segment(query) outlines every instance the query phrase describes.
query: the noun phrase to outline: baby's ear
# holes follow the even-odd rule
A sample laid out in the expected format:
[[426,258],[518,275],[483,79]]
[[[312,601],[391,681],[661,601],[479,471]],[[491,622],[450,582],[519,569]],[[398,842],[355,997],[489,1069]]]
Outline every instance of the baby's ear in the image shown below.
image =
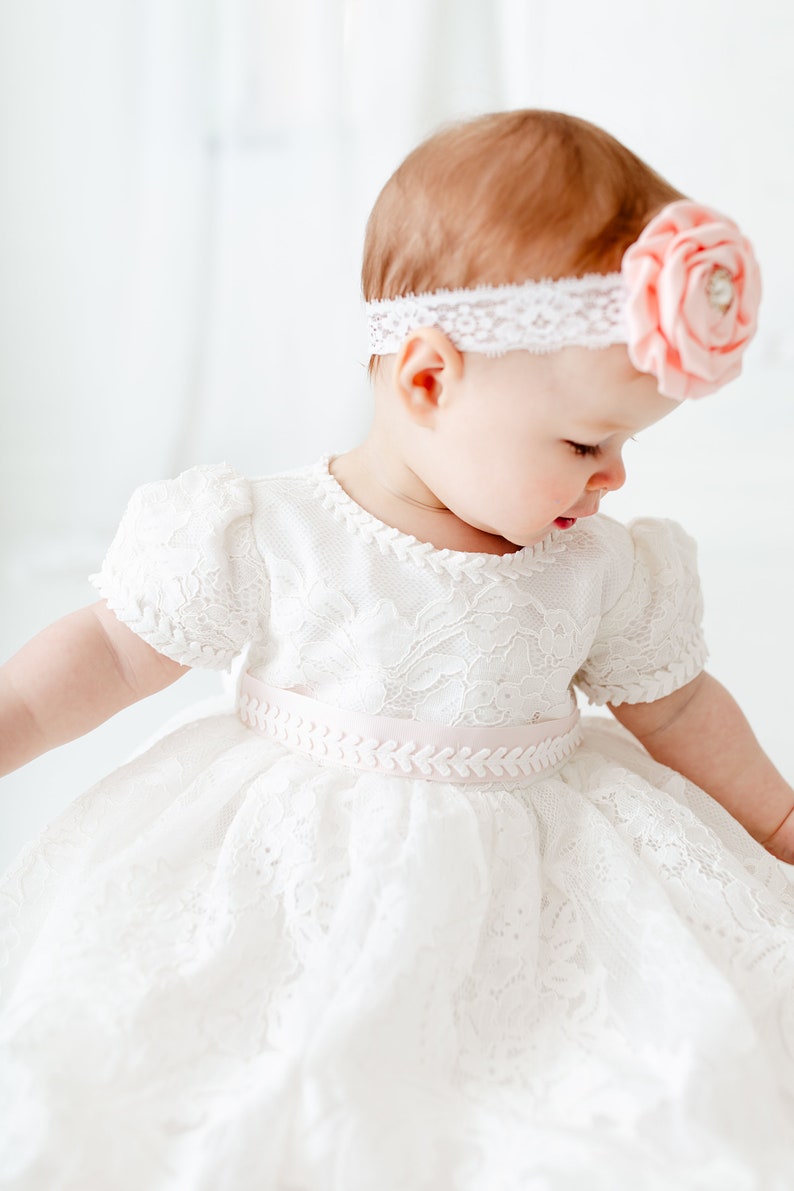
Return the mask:
[[411,419],[424,424],[431,424],[438,410],[448,398],[451,386],[463,375],[463,356],[443,332],[433,326],[414,329],[403,343],[396,356],[393,375],[395,387]]

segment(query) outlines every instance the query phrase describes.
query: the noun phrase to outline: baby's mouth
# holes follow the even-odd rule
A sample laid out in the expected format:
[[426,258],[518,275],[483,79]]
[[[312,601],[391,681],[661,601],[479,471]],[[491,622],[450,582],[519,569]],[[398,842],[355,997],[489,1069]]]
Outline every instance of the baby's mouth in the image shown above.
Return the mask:
[[557,528],[564,529],[570,528],[575,524],[578,519],[591,516],[598,512],[600,501],[596,501],[596,503],[588,508],[584,508],[575,516],[561,516],[555,519],[554,523]]

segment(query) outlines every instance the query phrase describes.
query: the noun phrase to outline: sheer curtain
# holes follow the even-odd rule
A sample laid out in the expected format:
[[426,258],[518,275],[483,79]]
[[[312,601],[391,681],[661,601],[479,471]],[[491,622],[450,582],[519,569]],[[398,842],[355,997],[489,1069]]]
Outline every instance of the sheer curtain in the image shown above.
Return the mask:
[[[782,677],[771,661],[791,649],[779,634],[791,601],[788,443],[794,340],[787,317],[794,242],[788,217],[794,186],[787,145],[794,106],[788,75],[794,28],[783,0],[722,8],[717,24],[710,0],[607,0],[595,6],[583,0],[289,0],[30,0],[0,5],[0,546],[0,654],[5,657],[44,623],[93,598],[84,576],[96,566],[133,486],[193,464],[224,459],[250,475],[290,466],[351,445],[368,424],[369,401],[358,273],[364,222],[377,190],[405,152],[442,121],[495,108],[535,105],[565,109],[605,125],[684,190],[733,214],[752,235],[765,273],[763,333],[748,356],[746,376],[725,395],[677,414],[630,459],[630,484],[611,506],[619,517],[642,511],[679,517],[700,539],[714,667],[748,707],[773,755],[794,767]],[[2,783],[1,863],[52,813],[124,755],[178,705],[210,691],[204,675],[191,675],[178,686]],[[766,592],[763,615],[753,614],[759,574]],[[737,635],[736,607],[747,610],[746,632]]]
[[245,470],[267,470],[349,442],[366,422],[365,347],[358,295],[359,253],[364,220],[377,190],[406,149],[443,119],[503,105],[509,99],[502,28],[511,8],[469,0],[407,0],[397,6],[358,0],[145,0],[133,5],[96,0],[65,6],[50,0],[4,8],[2,64],[5,80],[2,292],[4,344],[3,528],[16,535],[22,502],[32,522],[57,535],[110,530],[132,485],[202,460],[226,457]]
[[[399,5],[361,0],[141,0],[134,4],[113,0],[32,0],[0,7],[0,131],[4,174],[0,195],[0,532],[2,536],[0,653],[4,658],[45,623],[94,598],[84,577],[97,566],[132,487],[199,462],[225,459],[246,473],[264,473],[351,446],[367,425],[369,400],[358,275],[364,221],[378,189],[404,153],[442,120],[532,100],[524,58],[506,29],[525,31],[532,6],[471,0],[405,0]],[[216,691],[217,678],[196,673],[154,699],[2,782],[0,865],[53,813],[124,756],[182,704]]]

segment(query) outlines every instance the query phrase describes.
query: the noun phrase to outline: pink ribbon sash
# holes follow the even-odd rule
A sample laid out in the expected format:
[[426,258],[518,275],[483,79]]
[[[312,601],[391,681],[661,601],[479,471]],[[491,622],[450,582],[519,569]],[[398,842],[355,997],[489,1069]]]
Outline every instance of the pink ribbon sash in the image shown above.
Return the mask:
[[238,699],[238,715],[250,727],[320,761],[373,772],[458,783],[520,781],[552,767],[571,754],[582,740],[578,709],[567,717],[530,724],[501,727],[448,726],[398,718],[367,715],[336,708],[294,691],[271,687],[246,673],[242,677]]

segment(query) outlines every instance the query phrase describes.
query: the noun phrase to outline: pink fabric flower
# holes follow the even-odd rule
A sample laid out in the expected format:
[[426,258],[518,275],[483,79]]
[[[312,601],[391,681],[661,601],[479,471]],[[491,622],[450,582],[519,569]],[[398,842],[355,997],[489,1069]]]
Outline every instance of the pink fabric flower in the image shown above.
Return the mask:
[[654,217],[624,254],[621,271],[628,290],[626,309],[629,357],[636,369],[656,376],[661,394],[678,400],[708,395],[740,374],[742,353],[756,330],[761,288],[760,273],[750,244],[733,222],[716,212],[691,201],[683,200],[670,204]]

